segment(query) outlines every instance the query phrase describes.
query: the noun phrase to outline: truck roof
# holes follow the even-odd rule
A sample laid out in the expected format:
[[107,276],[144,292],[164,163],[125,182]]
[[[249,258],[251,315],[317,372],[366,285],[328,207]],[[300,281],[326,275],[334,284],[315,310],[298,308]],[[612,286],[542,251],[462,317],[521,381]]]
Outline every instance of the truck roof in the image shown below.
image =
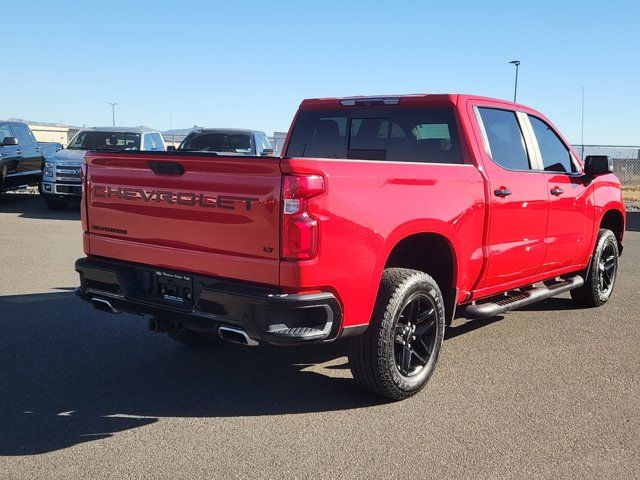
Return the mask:
[[85,127],[81,129],[84,131],[89,131],[112,132],[124,132],[139,133],[156,132],[158,131],[147,127],[115,127],[112,126],[108,127]]
[[[312,108],[316,108],[320,106],[331,107],[347,106],[345,102],[361,102],[365,105],[367,101],[373,101],[377,100],[390,102],[396,100],[400,100],[404,104],[410,104],[417,105],[425,101],[432,102],[438,102],[456,104],[461,100],[472,99],[493,102],[508,106],[527,108],[523,105],[505,100],[477,95],[453,93],[435,94],[429,94],[424,93],[420,94],[384,95],[358,96],[336,97],[316,98],[303,100],[300,106],[301,109]],[[389,106],[393,103],[387,103]]]
[[233,134],[251,134],[254,132],[265,133],[259,130],[248,129],[234,128],[220,128],[198,127],[192,128],[192,132],[214,132],[232,135]]
[[25,122],[17,120],[16,121],[12,120],[0,120],[0,124],[4,124],[23,125],[27,126],[29,125]]

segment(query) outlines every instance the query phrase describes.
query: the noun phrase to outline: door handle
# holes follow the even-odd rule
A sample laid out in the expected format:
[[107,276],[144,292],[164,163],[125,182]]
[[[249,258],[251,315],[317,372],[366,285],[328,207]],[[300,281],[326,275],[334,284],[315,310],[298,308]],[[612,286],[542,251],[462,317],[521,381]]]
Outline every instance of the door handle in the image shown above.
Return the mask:
[[505,187],[501,187],[501,188],[494,190],[494,195],[502,198],[510,196],[512,194],[511,190]]
[[564,191],[562,188],[559,187],[555,187],[549,191],[553,195],[558,196],[565,192]]
[[16,153],[19,154],[23,153],[22,152],[20,149],[16,149]]

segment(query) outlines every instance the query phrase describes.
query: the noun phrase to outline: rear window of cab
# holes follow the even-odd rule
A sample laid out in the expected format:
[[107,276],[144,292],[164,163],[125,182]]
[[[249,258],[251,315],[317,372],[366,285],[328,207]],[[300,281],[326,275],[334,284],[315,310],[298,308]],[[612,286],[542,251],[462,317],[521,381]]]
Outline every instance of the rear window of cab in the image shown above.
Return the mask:
[[410,162],[464,164],[460,143],[458,128],[453,108],[444,107],[400,108],[379,107],[330,110],[304,110],[300,112],[293,130],[287,153],[288,157],[304,157]]

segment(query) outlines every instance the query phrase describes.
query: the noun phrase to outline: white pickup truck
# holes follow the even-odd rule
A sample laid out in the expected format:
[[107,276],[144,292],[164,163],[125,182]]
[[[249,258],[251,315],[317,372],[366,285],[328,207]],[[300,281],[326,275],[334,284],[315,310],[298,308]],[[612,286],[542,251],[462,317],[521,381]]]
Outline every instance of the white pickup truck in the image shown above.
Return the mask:
[[45,161],[42,177],[41,193],[47,206],[50,210],[61,210],[66,208],[72,200],[80,198],[82,194],[81,177],[81,168],[86,152],[90,150],[115,151],[131,151],[135,150],[152,151],[165,151],[165,143],[160,133],[149,129],[138,127],[94,127],[80,130],[70,142],[66,149],[60,150],[53,156]]

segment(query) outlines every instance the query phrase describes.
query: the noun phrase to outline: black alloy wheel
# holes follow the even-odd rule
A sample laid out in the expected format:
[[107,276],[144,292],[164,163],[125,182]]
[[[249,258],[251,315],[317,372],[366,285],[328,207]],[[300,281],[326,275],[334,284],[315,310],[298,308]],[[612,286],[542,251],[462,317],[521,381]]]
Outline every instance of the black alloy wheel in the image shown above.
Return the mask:
[[396,366],[401,374],[406,377],[417,375],[428,363],[434,350],[436,339],[436,309],[430,297],[421,293],[414,293],[405,303],[397,323],[394,350]]
[[614,243],[607,243],[602,251],[598,264],[598,281],[601,297],[607,297],[610,295],[614,285],[616,276],[618,259],[617,248]]
[[618,271],[619,263],[619,256],[618,239],[612,231],[607,229],[600,229],[599,232],[590,267],[587,271],[582,273],[586,282],[580,287],[570,291],[571,296],[575,302],[584,307],[597,307],[602,305],[608,301],[612,295]]

